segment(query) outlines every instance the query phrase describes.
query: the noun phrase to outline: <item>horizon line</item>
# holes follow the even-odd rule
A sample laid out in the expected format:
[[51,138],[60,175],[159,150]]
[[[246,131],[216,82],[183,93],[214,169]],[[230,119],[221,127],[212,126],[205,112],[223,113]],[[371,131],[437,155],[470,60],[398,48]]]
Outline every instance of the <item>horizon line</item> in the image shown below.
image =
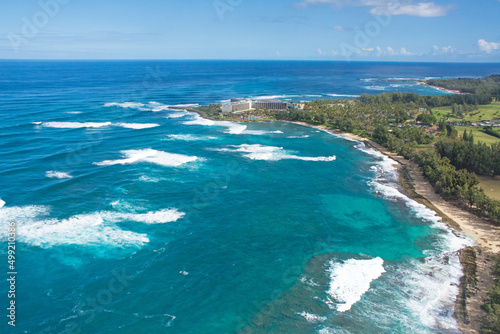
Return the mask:
[[128,61],[260,61],[287,62],[285,61],[294,62],[328,62],[351,63],[423,63],[446,64],[459,64],[463,63],[470,64],[500,64],[500,61],[432,61],[388,60],[351,60],[317,59],[238,59],[208,58],[204,59],[192,58],[144,58],[136,59],[132,58],[128,59],[112,58],[35,58],[24,58],[20,59],[10,58],[0,58],[0,61],[107,61],[111,62]]

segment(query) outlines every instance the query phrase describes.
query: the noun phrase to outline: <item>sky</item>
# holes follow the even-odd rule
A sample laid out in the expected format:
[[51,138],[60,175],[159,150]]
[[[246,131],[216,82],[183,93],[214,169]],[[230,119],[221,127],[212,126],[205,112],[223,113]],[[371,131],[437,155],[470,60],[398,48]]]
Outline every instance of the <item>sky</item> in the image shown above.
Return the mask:
[[395,61],[457,62],[500,62],[500,0],[275,0],[193,0],[187,1],[153,0],[2,0],[0,15],[0,59],[249,59],[294,60]]

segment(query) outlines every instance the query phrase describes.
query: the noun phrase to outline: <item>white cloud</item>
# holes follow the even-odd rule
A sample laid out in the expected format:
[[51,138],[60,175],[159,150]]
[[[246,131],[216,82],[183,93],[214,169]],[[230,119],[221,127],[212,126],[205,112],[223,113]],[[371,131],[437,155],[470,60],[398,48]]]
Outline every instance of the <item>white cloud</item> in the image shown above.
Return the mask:
[[400,54],[404,56],[408,56],[413,55],[412,53],[406,50],[406,48],[402,47],[400,50]]
[[410,4],[412,3],[404,4],[394,4],[390,3],[384,4],[380,6],[375,7],[370,10],[371,13],[377,15],[384,15],[388,11],[393,15],[405,15],[421,17],[434,17],[445,16],[452,7],[446,6],[439,6],[431,2],[420,2],[422,3]]
[[386,0],[302,0],[296,4],[298,8],[307,8],[309,5],[328,4],[339,8],[347,6],[371,7],[370,12],[375,15],[386,15],[389,13],[392,15],[404,15],[422,17],[435,17],[444,16],[454,7],[450,6],[443,6],[437,5],[433,2],[417,2],[415,3],[411,0],[406,1],[402,3],[398,1]]
[[392,47],[388,46],[386,49],[387,54],[392,56],[393,55],[397,54],[396,53],[395,51]]
[[479,39],[478,42],[479,49],[484,52],[489,53],[490,53],[495,50],[499,50],[500,48],[500,43],[491,42],[487,42],[487,41],[483,39]]
[[440,47],[436,45],[435,44],[432,48],[432,50],[431,54],[433,55],[437,55],[450,54],[455,52],[456,50],[453,46],[449,45],[449,46]]

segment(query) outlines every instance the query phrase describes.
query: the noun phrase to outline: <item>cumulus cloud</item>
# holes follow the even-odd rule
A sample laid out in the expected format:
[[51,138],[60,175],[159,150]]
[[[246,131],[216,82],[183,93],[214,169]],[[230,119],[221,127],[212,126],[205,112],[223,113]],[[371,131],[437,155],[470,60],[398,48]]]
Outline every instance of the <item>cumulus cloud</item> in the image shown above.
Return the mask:
[[478,42],[479,49],[484,52],[489,53],[494,52],[492,51],[499,50],[500,48],[500,43],[491,42],[487,42],[487,41],[483,39],[479,39]]
[[455,52],[456,50],[453,46],[449,45],[450,46],[446,46],[440,47],[436,45],[435,44],[432,48],[432,55],[437,55],[450,54]]
[[305,8],[311,5],[315,5],[328,4],[338,8],[349,6],[369,7],[372,14],[377,15],[386,15],[389,13],[392,15],[404,15],[422,17],[435,17],[444,16],[454,7],[450,6],[443,6],[437,5],[433,2],[413,2],[412,0],[408,0],[403,2],[388,0],[302,0],[295,5],[300,8]]

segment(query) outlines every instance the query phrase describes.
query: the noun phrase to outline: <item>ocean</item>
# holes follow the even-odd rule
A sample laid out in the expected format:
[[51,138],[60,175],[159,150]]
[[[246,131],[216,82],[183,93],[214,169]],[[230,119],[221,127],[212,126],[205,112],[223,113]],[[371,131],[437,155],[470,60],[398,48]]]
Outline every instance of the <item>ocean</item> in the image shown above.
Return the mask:
[[[436,95],[447,93],[408,81],[417,79],[485,76],[500,72],[500,64],[367,63],[285,61],[0,61],[0,208],[2,276],[0,282],[2,318],[1,333],[421,333],[459,333],[452,313],[462,271],[456,251],[473,241],[447,227],[435,213],[405,196],[397,183],[398,176],[391,160],[360,144],[312,128],[284,122],[235,123],[207,121],[196,114],[170,107],[219,103],[234,97],[304,101],[320,98],[354,98],[360,95],[396,91]],[[15,258],[8,268],[8,226],[16,226]],[[9,304],[15,300],[15,328],[8,324]],[[6,280],[15,272],[15,284]],[[15,297],[8,294],[14,285]]]

